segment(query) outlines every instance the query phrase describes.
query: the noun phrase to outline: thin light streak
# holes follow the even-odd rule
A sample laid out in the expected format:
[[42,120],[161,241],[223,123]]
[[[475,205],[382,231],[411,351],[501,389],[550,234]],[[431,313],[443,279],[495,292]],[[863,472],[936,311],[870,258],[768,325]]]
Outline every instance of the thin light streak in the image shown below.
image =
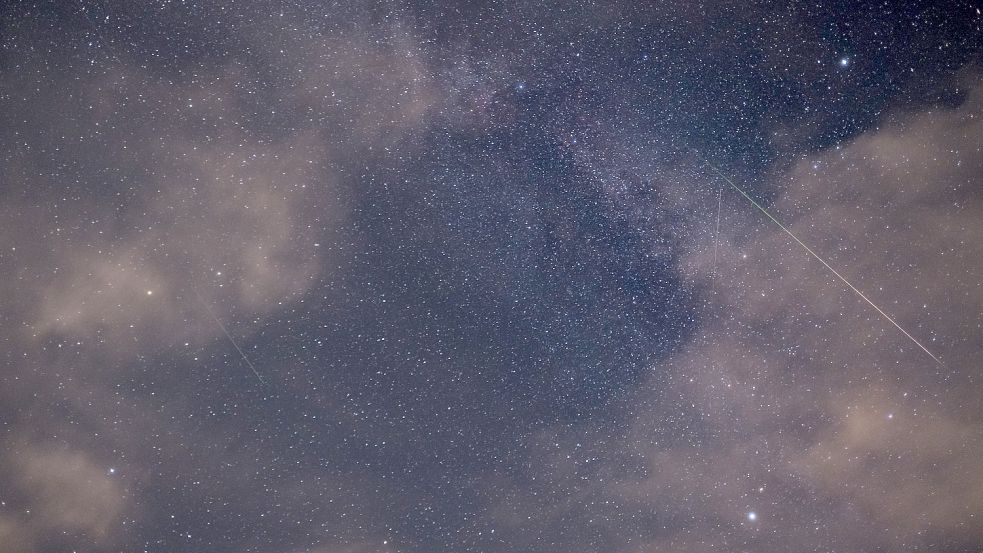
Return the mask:
[[192,286],[192,290],[199,300],[202,305],[212,318],[216,322],[230,342],[260,382],[265,385],[265,382],[262,377],[253,364],[245,354],[226,327],[197,290]]
[[944,366],[944,363],[898,323],[837,271],[827,262],[795,235],[791,231],[722,172],[709,162],[704,162],[733,188],[786,233],[790,237],[855,293],[929,356],[938,364]]

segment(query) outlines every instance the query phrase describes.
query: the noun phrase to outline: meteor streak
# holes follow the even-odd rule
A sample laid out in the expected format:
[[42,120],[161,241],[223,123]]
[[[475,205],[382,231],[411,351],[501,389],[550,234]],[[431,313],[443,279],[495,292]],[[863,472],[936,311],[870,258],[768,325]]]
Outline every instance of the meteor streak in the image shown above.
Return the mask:
[[790,237],[855,293],[929,356],[938,364],[944,366],[943,362],[923,345],[890,316],[853,285],[820,256],[796,236],[770,213],[722,172],[713,165],[705,161],[710,168],[753,205],[786,233]]
[[224,325],[197,290],[193,285],[192,290],[202,305],[212,318],[218,325],[236,350],[260,382],[265,385],[263,378]]

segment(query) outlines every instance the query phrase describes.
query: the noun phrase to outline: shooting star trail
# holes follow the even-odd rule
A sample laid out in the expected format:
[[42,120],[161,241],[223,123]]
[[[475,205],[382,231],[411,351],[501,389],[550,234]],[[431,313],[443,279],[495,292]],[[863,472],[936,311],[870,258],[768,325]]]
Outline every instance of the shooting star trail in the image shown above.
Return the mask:
[[790,237],[831,272],[848,287],[923,351],[941,366],[945,366],[943,362],[891,317],[837,271],[828,263],[795,235],[749,195],[716,167],[704,160],[707,165],[733,188],[786,233]]
[[193,285],[192,290],[202,305],[212,318],[216,322],[230,342],[260,382],[262,384],[266,384],[262,377],[253,364],[245,354],[226,327]]

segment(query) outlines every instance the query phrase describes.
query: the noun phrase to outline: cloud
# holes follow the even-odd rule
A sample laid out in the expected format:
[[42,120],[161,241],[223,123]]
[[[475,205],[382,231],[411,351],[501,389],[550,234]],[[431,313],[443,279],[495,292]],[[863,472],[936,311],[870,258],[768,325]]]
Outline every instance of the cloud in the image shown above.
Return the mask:
[[[107,72],[50,72],[8,80],[3,91],[19,114],[4,131],[5,141],[12,146],[1,179],[18,185],[8,191],[2,214],[15,231],[2,237],[4,251],[23,273],[6,287],[31,335],[57,334],[112,344],[121,354],[130,355],[129,343],[151,335],[169,343],[222,336],[201,305],[199,293],[223,321],[241,320],[275,311],[301,297],[326,270],[341,265],[354,240],[342,230],[351,210],[352,166],[363,172],[357,160],[377,156],[411,132],[425,127],[442,102],[419,40],[399,24],[367,31],[340,21],[338,32],[318,35],[276,25],[267,32],[240,36],[250,46],[246,63],[237,58],[203,67],[192,75],[164,76],[139,66],[112,64]],[[38,63],[33,54],[24,53],[25,63]]]
[[861,507],[865,516],[882,527],[891,528],[896,536],[912,537],[924,534],[977,541],[983,538],[977,518],[983,507],[983,471],[979,461],[983,456],[983,424],[978,420],[964,420],[929,406],[895,413],[897,395],[866,391],[855,398],[843,399],[839,405],[829,405],[844,414],[835,426],[824,431],[816,442],[795,461],[796,472],[819,486],[823,493],[847,500]]
[[[244,116],[228,97],[232,84],[219,79],[206,87],[146,86],[149,76],[138,72],[111,84],[99,79],[79,85],[78,95],[91,96],[93,88],[118,87],[110,101],[124,105],[111,112],[99,108],[87,123],[108,129],[98,137],[62,142],[58,156],[88,166],[78,170],[81,180],[68,197],[49,176],[30,177],[42,173],[47,162],[45,152],[21,155],[19,170],[4,177],[34,189],[35,200],[8,202],[4,209],[9,219],[18,222],[6,241],[8,253],[37,272],[14,283],[8,294],[31,297],[23,315],[35,334],[55,333],[115,343],[117,353],[126,354],[134,338],[152,336],[171,342],[220,334],[204,310],[198,295],[225,319],[266,313],[294,300],[311,286],[337,237],[336,230],[345,218],[344,196],[336,176],[322,170],[331,156],[324,141],[311,130],[276,140],[258,139],[238,123]],[[175,114],[174,129],[138,129],[130,121],[139,121],[150,108]],[[190,128],[198,114],[195,96],[209,102],[201,129]],[[27,122],[31,128],[55,127],[47,132],[69,132],[56,121]],[[144,101],[130,107],[122,98],[140,96]],[[86,140],[97,140],[103,143],[94,153]]]
[[102,546],[112,544],[123,520],[124,511],[129,502],[123,488],[86,452],[52,444],[24,443],[15,445],[11,443],[10,453],[3,458],[4,477],[13,488],[7,498],[8,507],[18,506],[18,515],[6,515],[0,522],[0,536],[4,537],[5,548],[11,547],[10,551],[33,551],[35,546],[47,547],[80,539]]
[[[897,121],[798,163],[778,178],[775,186],[783,191],[770,208],[787,226],[945,361],[940,367],[770,223],[739,222],[722,249],[708,301],[724,306],[722,314],[708,319],[699,339],[667,366],[680,403],[688,405],[712,443],[745,444],[713,457],[724,460],[720,467],[688,463],[706,481],[733,486],[739,481],[733,467],[759,482],[779,475],[785,501],[796,490],[857,512],[865,524],[892,528],[890,535],[864,535],[859,527],[830,525],[819,508],[812,513],[829,532],[863,542],[929,539],[923,536],[979,539],[972,515],[980,509],[979,458],[983,444],[983,420],[973,406],[981,390],[971,375],[979,368],[978,318],[983,309],[983,290],[977,285],[983,272],[983,244],[971,237],[983,234],[983,196],[975,182],[983,169],[983,155],[974,145],[983,140],[983,87],[973,80],[961,106],[898,116]],[[681,265],[692,274],[708,274],[708,249],[697,247]],[[636,419],[635,428],[652,426],[666,412],[659,408]],[[660,466],[678,466],[658,460],[675,452],[651,448],[650,459]],[[727,206],[757,214],[737,196]],[[679,479],[649,479],[655,489],[663,489]],[[712,501],[712,505],[739,513],[732,501]],[[777,499],[773,509],[794,509]]]
[[[245,339],[267,319],[303,302],[309,290],[344,265],[358,238],[349,232],[354,167],[361,171],[402,135],[425,127],[436,97],[416,38],[403,31],[382,43],[354,27],[328,41],[283,29],[241,38],[254,42],[253,55],[174,74],[135,63],[110,63],[105,71],[63,61],[77,54],[52,46],[45,60],[31,48],[17,51],[6,61],[45,69],[11,74],[0,87],[5,102],[0,140],[4,144],[0,216],[8,223],[0,241],[5,275],[0,290],[6,320],[2,334],[12,359],[0,399],[8,429],[0,464],[0,488],[17,491],[0,518],[0,537],[4,550],[33,553],[73,543],[107,551],[126,541],[137,518],[160,531],[163,495],[182,494],[186,503],[177,512],[186,519],[188,506],[255,499],[237,511],[264,522],[269,502],[259,476],[284,457],[280,451],[254,452],[267,436],[243,436],[238,402],[226,399],[219,411],[235,413],[218,423],[199,422],[217,418],[215,404],[205,404],[200,387],[181,370],[187,351],[206,352],[209,344],[227,339],[210,311],[237,337]],[[347,467],[299,471],[277,482],[278,489],[301,486],[291,494],[307,506],[325,490],[300,483],[332,481],[337,502],[310,510],[333,522],[329,530],[312,529],[329,543],[361,543],[380,531],[377,500],[364,497],[365,490],[381,488],[373,474]],[[296,53],[291,67],[275,64],[276,44],[289,44]],[[175,369],[142,374],[139,367],[149,359],[168,361]],[[345,547],[338,551],[376,551],[378,547]],[[134,504],[150,505],[147,511],[134,511]],[[192,470],[196,484],[185,489]]]
[[[892,121],[847,143],[814,154],[775,175],[771,184],[780,192],[768,208],[787,226],[946,362],[939,366],[739,196],[727,189],[716,264],[713,259],[714,226],[686,223],[678,267],[685,280],[701,291],[709,308],[691,342],[671,358],[652,367],[652,378],[626,400],[627,431],[567,430],[569,441],[545,433],[532,438],[532,466],[556,468],[530,473],[529,488],[492,509],[496,521],[518,533],[548,536],[527,546],[532,550],[549,550],[545,543],[566,543],[570,550],[589,550],[601,543],[616,551],[811,550],[818,547],[866,550],[918,543],[979,543],[983,441],[980,369],[979,313],[983,312],[983,242],[983,195],[977,181],[983,170],[983,155],[976,145],[983,141],[983,87],[969,75],[963,102],[954,108],[895,114]],[[649,213],[645,203],[631,202],[631,218]],[[673,181],[660,189],[674,195]]]

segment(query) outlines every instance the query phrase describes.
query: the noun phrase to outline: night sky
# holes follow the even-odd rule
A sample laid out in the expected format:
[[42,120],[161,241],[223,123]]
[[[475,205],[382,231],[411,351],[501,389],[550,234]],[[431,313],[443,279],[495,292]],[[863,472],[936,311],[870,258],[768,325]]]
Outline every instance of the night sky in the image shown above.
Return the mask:
[[4,0],[0,8],[0,553],[479,553],[978,552],[983,550],[983,15],[981,2],[419,1]]

